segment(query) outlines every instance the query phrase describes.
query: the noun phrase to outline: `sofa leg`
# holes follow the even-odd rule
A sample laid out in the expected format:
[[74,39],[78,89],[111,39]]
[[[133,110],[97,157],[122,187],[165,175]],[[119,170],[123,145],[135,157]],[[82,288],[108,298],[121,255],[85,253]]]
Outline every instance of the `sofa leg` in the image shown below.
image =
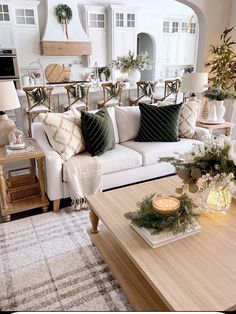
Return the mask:
[[56,200],[54,200],[53,203],[53,210],[54,212],[58,212],[60,209],[60,199]]

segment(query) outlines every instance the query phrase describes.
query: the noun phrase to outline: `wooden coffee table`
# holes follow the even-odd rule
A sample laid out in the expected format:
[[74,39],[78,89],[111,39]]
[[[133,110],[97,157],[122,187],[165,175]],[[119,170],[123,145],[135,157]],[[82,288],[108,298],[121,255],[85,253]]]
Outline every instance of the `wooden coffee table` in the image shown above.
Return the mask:
[[[236,309],[236,203],[234,199],[230,209],[227,214],[218,216],[212,213],[203,213],[200,220],[201,232],[191,236],[154,249],[150,247],[130,225],[128,220],[124,217],[125,213],[136,209],[136,203],[149,194],[155,192],[170,195],[174,193],[175,187],[180,185],[179,179],[175,176],[102,193],[86,197],[91,209],[90,214],[92,226],[90,233],[93,244],[97,247],[114,276],[119,282],[121,287],[135,310],[151,310],[200,311],[219,311]],[[97,227],[99,219],[104,223],[99,226],[99,233]]]

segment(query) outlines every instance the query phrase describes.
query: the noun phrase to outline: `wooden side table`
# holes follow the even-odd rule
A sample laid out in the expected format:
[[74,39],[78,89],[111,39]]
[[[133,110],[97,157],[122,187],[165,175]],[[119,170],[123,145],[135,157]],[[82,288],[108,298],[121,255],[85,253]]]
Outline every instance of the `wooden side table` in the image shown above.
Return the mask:
[[[33,151],[17,154],[12,155],[8,156],[4,147],[0,147],[0,204],[2,217],[4,222],[10,221],[11,217],[11,214],[24,211],[31,209],[42,207],[43,212],[46,212],[48,209],[49,202],[47,197],[45,193],[45,182],[44,171],[43,166],[44,154],[39,146],[35,140],[31,139],[27,140],[27,144],[33,145],[34,149]],[[38,175],[39,183],[41,191],[41,196],[36,196],[30,199],[22,200],[12,203],[8,201],[6,188],[6,184],[4,176],[3,168],[4,164],[6,164],[24,160],[32,160],[32,159],[36,161],[36,163],[38,170]]]
[[202,128],[206,128],[207,129],[212,130],[212,132],[215,130],[225,130],[225,134],[228,136],[231,136],[233,127],[235,126],[235,124],[230,122],[225,122],[221,124],[207,124],[199,122],[197,122],[197,126]]

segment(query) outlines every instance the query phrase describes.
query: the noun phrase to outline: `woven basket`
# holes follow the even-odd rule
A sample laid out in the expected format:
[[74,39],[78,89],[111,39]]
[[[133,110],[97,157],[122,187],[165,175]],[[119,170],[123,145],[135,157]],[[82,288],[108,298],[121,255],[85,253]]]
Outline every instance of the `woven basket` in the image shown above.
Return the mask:
[[[24,168],[11,171],[9,171],[8,176],[9,176],[7,180],[6,181],[7,191],[9,202],[13,203],[22,200],[30,199],[41,195],[41,191],[39,183],[37,178],[34,174],[32,168],[28,167],[30,168]],[[14,175],[14,172],[21,171],[23,170],[28,170],[29,172],[28,174],[18,175]]]

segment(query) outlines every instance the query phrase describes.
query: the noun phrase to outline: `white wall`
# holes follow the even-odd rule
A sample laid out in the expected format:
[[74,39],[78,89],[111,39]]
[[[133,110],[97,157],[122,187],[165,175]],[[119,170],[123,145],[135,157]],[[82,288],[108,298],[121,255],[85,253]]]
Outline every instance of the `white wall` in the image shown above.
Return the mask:
[[[160,38],[156,31],[156,30],[160,25],[161,21],[156,14],[166,14],[187,15],[192,14],[192,10],[188,7],[182,5],[182,3],[190,5],[200,17],[200,23],[202,23],[202,27],[200,31],[201,38],[199,44],[200,45],[198,65],[198,70],[200,70],[206,60],[208,55],[209,45],[217,43],[220,35],[226,26],[235,25],[236,17],[236,0],[154,0],[135,0],[113,0],[109,1],[103,0],[96,1],[90,0],[73,0],[80,6],[83,4],[88,4],[105,5],[114,4],[134,5],[140,7],[138,26],[138,32],[144,32],[152,34],[155,37],[157,45],[157,60],[158,58],[158,43],[160,43]],[[75,63],[72,70],[76,73],[80,72],[83,73],[88,71],[79,64],[80,58],[72,58],[42,57],[40,54],[35,56],[35,60],[41,59],[45,63],[55,62],[64,63]],[[41,0],[39,7],[39,19],[41,34],[45,23],[45,0]]]
[[[232,0],[231,11],[230,20],[228,26],[229,27],[230,27],[234,26],[233,33],[232,31],[232,35],[235,41],[236,39],[236,1],[234,0]],[[235,49],[236,51],[236,46]]]

